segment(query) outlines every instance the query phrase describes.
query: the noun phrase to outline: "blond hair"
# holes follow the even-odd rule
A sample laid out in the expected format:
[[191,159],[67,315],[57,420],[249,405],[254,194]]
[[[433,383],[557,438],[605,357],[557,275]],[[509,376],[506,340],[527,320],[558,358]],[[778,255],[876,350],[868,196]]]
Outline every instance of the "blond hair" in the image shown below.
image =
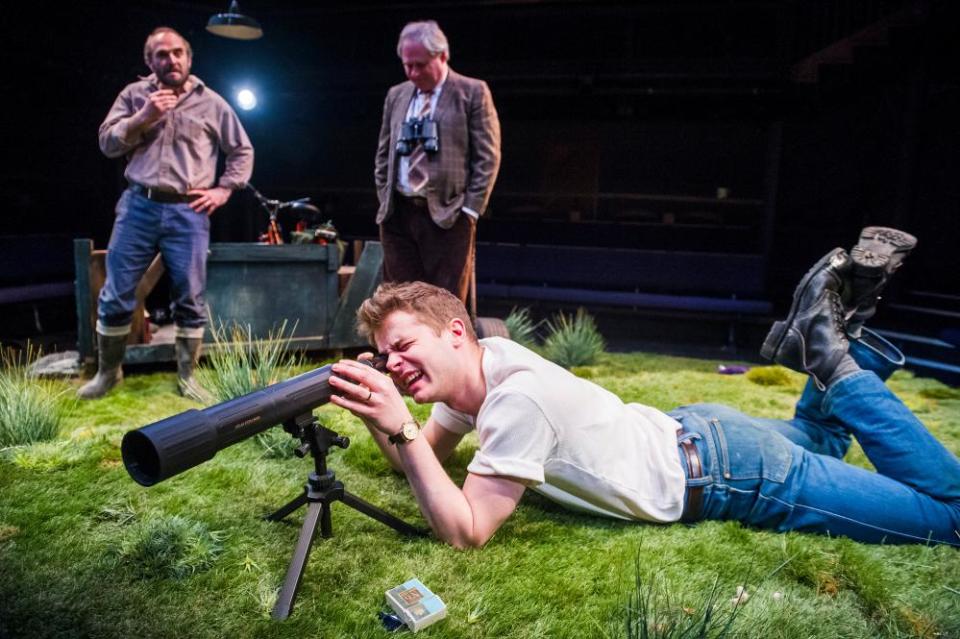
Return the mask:
[[477,343],[477,337],[468,313],[460,299],[447,290],[424,282],[406,282],[402,283],[381,283],[372,296],[363,302],[357,312],[357,327],[360,334],[367,337],[373,344],[373,336],[382,326],[389,315],[397,311],[403,311],[411,314],[435,331],[437,335],[442,333],[452,319],[458,318],[463,321],[468,339]]

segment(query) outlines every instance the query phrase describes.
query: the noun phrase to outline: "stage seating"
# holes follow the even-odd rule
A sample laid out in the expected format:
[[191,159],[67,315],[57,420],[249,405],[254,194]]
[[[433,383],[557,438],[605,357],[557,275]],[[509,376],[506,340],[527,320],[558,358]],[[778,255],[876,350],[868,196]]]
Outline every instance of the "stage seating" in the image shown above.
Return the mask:
[[72,241],[69,237],[53,235],[16,236],[0,236],[0,304],[10,304],[32,302],[74,295]]
[[761,255],[561,246],[529,245],[479,242],[477,246],[477,271],[478,293],[479,297],[546,301],[564,304],[609,306],[682,313],[708,314],[725,319],[741,316],[766,316],[772,312],[772,304],[764,298],[764,263]]

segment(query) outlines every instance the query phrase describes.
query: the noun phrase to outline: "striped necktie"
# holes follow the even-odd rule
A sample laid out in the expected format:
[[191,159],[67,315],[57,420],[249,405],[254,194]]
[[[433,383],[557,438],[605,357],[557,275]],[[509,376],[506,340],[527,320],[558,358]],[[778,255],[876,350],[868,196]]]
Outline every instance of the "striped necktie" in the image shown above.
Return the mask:
[[[407,182],[410,188],[414,192],[419,192],[426,185],[428,178],[426,159],[426,154],[422,143],[418,143],[408,159],[408,178]],[[416,117],[422,119],[429,115],[431,107],[432,92],[424,92],[422,95],[423,99],[419,112]]]

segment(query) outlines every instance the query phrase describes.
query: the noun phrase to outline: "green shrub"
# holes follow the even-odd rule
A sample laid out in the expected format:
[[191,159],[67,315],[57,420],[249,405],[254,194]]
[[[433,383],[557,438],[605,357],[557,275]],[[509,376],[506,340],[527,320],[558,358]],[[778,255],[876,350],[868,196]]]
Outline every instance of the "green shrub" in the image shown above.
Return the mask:
[[763,386],[791,386],[793,382],[790,371],[782,366],[761,366],[752,368],[745,373],[746,378],[753,383]]
[[16,354],[10,350],[4,350],[0,360],[0,447],[14,446],[55,439],[59,435],[62,423],[71,406],[67,398],[68,388],[60,383],[35,377],[29,372],[28,365],[40,354],[28,346],[27,352]]
[[505,323],[509,332],[511,339],[519,344],[528,348],[535,346],[537,341],[537,330],[542,322],[534,322],[530,315],[530,311],[528,307],[520,308],[514,307],[506,318]]
[[180,579],[210,568],[223,550],[222,542],[223,534],[217,531],[210,531],[202,524],[177,515],[171,516],[154,516],[131,526],[115,551],[119,561],[132,567],[139,576],[150,578],[154,577]]
[[919,394],[923,397],[936,400],[953,400],[960,399],[960,388],[952,388],[945,386],[939,386],[937,387],[925,388],[920,390]]
[[561,366],[568,368],[593,364],[604,351],[605,343],[598,331],[592,317],[581,307],[574,317],[559,313],[550,321],[545,322],[549,333],[544,343],[544,352],[547,358]]

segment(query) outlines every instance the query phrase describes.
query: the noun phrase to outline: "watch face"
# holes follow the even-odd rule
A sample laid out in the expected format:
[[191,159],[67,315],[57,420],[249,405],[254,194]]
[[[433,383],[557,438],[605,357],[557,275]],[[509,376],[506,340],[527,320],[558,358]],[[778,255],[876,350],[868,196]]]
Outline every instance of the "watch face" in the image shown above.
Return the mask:
[[419,433],[419,425],[415,422],[408,422],[403,425],[402,433],[404,438],[409,441],[415,439]]

